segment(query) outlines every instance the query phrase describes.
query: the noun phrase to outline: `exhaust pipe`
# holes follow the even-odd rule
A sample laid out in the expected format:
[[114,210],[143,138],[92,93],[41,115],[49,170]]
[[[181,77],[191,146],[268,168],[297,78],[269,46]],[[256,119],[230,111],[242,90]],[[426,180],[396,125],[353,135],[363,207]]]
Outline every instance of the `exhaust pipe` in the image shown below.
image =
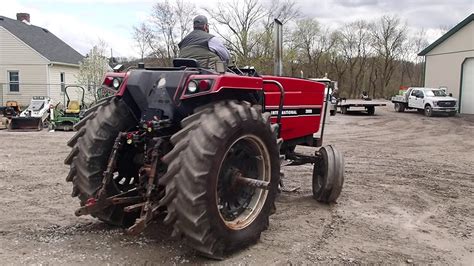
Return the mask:
[[283,72],[282,59],[282,51],[283,47],[282,46],[283,38],[282,23],[278,19],[274,19],[274,37],[275,47],[274,68],[274,75],[277,76],[282,76]]

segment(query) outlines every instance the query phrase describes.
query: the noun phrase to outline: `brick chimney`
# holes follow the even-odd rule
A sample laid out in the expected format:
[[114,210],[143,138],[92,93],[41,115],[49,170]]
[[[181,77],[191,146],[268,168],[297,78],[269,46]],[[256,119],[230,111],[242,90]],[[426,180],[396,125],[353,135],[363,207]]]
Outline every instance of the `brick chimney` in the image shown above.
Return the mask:
[[25,21],[29,23],[30,23],[30,14],[28,13],[17,13],[16,16],[17,16],[17,20],[20,21]]

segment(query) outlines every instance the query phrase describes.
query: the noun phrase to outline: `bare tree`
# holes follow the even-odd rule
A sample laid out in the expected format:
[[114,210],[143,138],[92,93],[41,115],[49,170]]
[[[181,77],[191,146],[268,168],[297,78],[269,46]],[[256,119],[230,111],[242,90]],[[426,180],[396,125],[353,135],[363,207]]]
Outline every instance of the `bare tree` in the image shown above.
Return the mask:
[[443,35],[453,28],[455,26],[448,24],[443,24],[445,25],[440,25],[439,24],[438,29],[440,33],[440,35]]
[[154,26],[156,39],[164,44],[165,49],[167,58],[172,58],[176,53],[174,28],[176,23],[176,18],[172,5],[166,0],[165,1],[157,3],[153,6],[152,17],[152,22]]
[[146,23],[142,22],[139,26],[134,26],[133,29],[133,38],[135,42],[136,48],[137,48],[140,55],[141,60],[143,61],[144,57],[151,51],[150,43],[152,43],[153,35],[153,33]]
[[[277,19],[285,25],[283,29],[284,45],[287,53],[292,53],[292,49],[295,48],[291,39],[291,28],[286,25],[289,22],[300,16],[300,12],[293,0],[275,0],[271,1],[268,1],[262,5],[266,11],[265,17],[261,19],[256,28],[250,34],[249,38],[255,40],[255,44],[250,51],[249,58],[251,64],[261,67],[263,70],[268,72],[271,70],[267,67],[271,64],[274,52],[273,27],[274,19]],[[290,56],[288,58],[297,56],[297,53]]]
[[103,76],[109,70],[108,59],[106,55],[108,50],[108,46],[103,40],[99,40],[97,44],[95,44],[83,60],[79,63],[79,72],[77,78],[77,83],[83,85],[87,87],[86,101],[91,102],[95,102],[98,100],[97,95],[97,88],[101,85]]
[[388,94],[387,89],[391,80],[391,77],[395,69],[396,61],[400,56],[405,41],[407,36],[407,28],[406,24],[402,24],[399,18],[395,16],[383,16],[372,25],[371,35],[372,41],[372,45],[375,51],[375,55],[380,58],[376,61],[375,75],[377,78],[379,95],[383,95]]
[[192,28],[191,22],[194,15],[194,5],[188,3],[181,0],[177,0],[170,2],[167,0],[156,3],[153,7],[151,16],[152,18],[152,26],[154,37],[150,39],[150,46],[154,54],[159,57],[164,56],[169,59],[176,57],[178,53],[178,43]]
[[422,79],[423,77],[421,67],[422,62],[423,58],[417,55],[420,52],[429,45],[426,35],[426,31],[422,28],[417,32],[415,34],[410,40],[412,49],[412,56],[415,56],[412,60],[418,68],[419,69],[416,73],[417,77],[416,76],[415,82],[419,85],[423,84],[423,80]]
[[361,93],[363,85],[364,75],[366,71],[367,59],[370,52],[370,35],[368,23],[362,20],[360,20],[343,25],[340,30],[340,45],[341,55],[347,64],[348,75],[345,89],[351,98]]
[[193,17],[196,15],[195,10],[195,5],[189,3],[182,0],[176,0],[176,4],[174,8],[174,11],[176,15],[177,21],[178,32],[177,37],[178,35],[180,41],[182,39],[193,29],[192,24]]
[[239,60],[246,61],[249,59],[250,52],[257,43],[255,39],[250,37],[252,33],[257,31],[258,23],[264,18],[267,13],[264,7],[260,4],[258,0],[249,0],[235,1],[221,3],[214,9],[205,9],[208,14],[218,23],[225,26],[225,31],[218,27],[213,27],[220,36],[225,40],[231,51],[235,53]]
[[421,50],[428,46],[428,43],[426,39],[426,31],[422,28],[415,32],[411,32],[403,44],[403,48],[401,54],[399,63],[400,81],[400,86],[405,86],[422,85],[422,80],[421,69],[422,58],[417,55]]
[[[222,37],[231,52],[240,64],[253,65],[262,73],[271,73],[273,57],[273,19],[277,18],[284,23],[284,57],[285,75],[300,76],[300,71],[304,71],[305,76],[319,77],[327,73],[329,77],[338,80],[341,90],[347,98],[357,96],[363,90],[369,90],[372,97],[386,97],[392,94],[398,86],[405,83],[416,84],[421,80],[420,58],[416,57],[416,53],[427,45],[424,31],[408,34],[407,26],[397,16],[384,16],[371,23],[361,20],[348,23],[335,30],[321,24],[314,18],[300,18],[300,10],[293,0],[279,0],[263,2],[256,0],[228,0],[220,3],[213,8],[205,10],[211,19],[213,31]],[[152,15],[153,20],[151,24],[153,36],[147,39],[153,54],[161,65],[167,65],[178,52],[177,44],[191,29],[194,8],[182,0],[161,0],[154,7]]]
[[310,71],[306,72],[308,76],[315,77],[318,71],[318,67],[315,63],[316,58],[321,55],[321,50],[318,50],[318,41],[321,35],[321,31],[319,23],[314,19],[302,19],[297,22],[295,30],[291,34],[293,41],[296,47],[300,51],[303,63],[304,63],[308,66],[313,66],[308,68]]
[[284,24],[301,16],[301,13],[296,4],[295,0],[271,0],[273,1],[268,1],[265,7],[267,10],[267,17],[264,23],[267,28],[272,25],[274,19],[278,19],[280,21]]

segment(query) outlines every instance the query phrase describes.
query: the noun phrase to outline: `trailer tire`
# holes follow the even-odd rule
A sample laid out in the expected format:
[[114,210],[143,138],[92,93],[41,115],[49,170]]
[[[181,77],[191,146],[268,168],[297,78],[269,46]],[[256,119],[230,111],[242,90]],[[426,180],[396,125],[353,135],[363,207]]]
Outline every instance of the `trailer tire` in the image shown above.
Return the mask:
[[342,155],[332,144],[327,146],[323,146],[317,153],[317,156],[321,159],[316,163],[314,164],[312,185],[313,191],[313,197],[318,201],[326,203],[335,202],[341,193],[344,181],[344,160]]
[[348,108],[344,106],[342,106],[341,109],[341,114],[347,114],[348,110]]
[[[95,111],[96,115],[87,122],[87,126],[80,130],[81,134],[75,134],[68,143],[74,143],[72,150],[65,160],[65,164],[70,165],[70,170],[66,180],[73,183],[73,187],[72,196],[80,199],[81,206],[85,205],[88,199],[96,197],[98,190],[102,185],[103,173],[107,166],[108,161],[115,139],[120,132],[125,131],[136,125],[136,121],[125,102],[116,98],[101,106]],[[138,215],[135,213],[125,213],[122,207],[113,205],[92,214],[104,222],[112,225],[127,226],[132,225]],[[115,188],[106,191],[111,196],[120,192]]]
[[374,115],[375,113],[375,107],[373,106],[369,106],[368,108],[367,106],[367,111],[368,115]]
[[[183,128],[171,138],[179,152],[171,152],[162,159],[168,164],[168,171],[173,171],[173,176],[164,176],[166,184],[166,194],[164,198],[168,211],[165,221],[174,222],[174,235],[182,235],[188,245],[206,257],[220,259],[225,253],[254,243],[260,238],[261,232],[268,228],[270,215],[273,208],[280,177],[280,163],[277,136],[277,125],[270,125],[270,113],[262,114],[260,110],[244,102],[227,101],[216,103],[202,111],[184,124]],[[268,191],[235,183],[238,172],[250,178],[257,178],[268,183]],[[170,194],[172,199],[165,200]]]

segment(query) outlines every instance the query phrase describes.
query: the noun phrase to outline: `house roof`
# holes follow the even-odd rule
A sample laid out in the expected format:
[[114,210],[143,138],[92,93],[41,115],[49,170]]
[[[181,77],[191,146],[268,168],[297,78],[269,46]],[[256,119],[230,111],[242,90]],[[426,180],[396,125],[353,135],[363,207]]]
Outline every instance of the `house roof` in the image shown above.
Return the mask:
[[52,62],[62,63],[78,65],[80,61],[84,58],[81,54],[46,29],[2,16],[0,16],[0,27],[3,27],[33,49]]
[[437,46],[460,30],[462,28],[474,20],[474,13],[472,13],[472,14],[459,23],[457,25],[447,32],[434,42],[419,53],[418,52],[418,56],[424,56]]

